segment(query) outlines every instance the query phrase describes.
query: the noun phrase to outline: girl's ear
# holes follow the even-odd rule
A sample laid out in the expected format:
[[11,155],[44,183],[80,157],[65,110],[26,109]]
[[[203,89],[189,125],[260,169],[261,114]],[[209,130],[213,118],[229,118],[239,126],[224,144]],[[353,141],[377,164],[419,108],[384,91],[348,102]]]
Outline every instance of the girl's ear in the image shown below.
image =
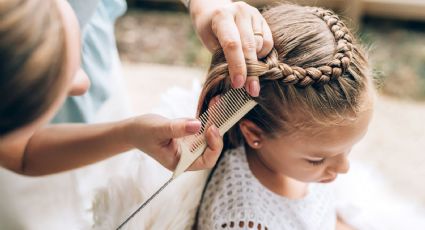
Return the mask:
[[244,137],[245,141],[251,148],[255,149],[259,149],[264,139],[264,133],[256,124],[251,121],[247,120],[241,120],[239,123],[239,127]]

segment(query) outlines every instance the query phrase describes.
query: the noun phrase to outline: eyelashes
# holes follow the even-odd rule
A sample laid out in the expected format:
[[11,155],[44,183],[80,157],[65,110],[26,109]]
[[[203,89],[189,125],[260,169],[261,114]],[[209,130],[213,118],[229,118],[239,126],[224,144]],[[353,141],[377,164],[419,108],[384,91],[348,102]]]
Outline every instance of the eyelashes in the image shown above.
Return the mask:
[[323,159],[315,161],[311,160],[307,160],[307,162],[314,166],[318,166],[323,164],[325,162],[325,158],[323,158]]

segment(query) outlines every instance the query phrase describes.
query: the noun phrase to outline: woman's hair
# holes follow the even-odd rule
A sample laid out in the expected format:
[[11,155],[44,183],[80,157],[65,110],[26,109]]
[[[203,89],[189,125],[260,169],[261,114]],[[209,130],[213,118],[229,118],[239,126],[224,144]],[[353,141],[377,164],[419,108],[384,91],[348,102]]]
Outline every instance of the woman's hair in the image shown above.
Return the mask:
[[0,2],[0,106],[0,136],[4,135],[35,120],[48,110],[59,94],[65,81],[63,74],[66,61],[65,37],[63,23],[57,4],[54,0],[8,0]]
[[[302,128],[323,125],[337,124],[348,119],[355,119],[357,115],[364,105],[363,100],[371,78],[369,72],[366,58],[364,52],[344,23],[331,11],[315,7],[306,7],[288,4],[282,4],[266,10],[263,15],[271,29],[274,42],[274,48],[266,57],[258,62],[247,61],[248,76],[259,76],[261,88],[259,97],[255,99],[259,104],[243,118],[252,121],[268,135],[272,138],[277,132],[291,133]],[[198,115],[207,110],[209,101],[215,96],[224,93],[231,88],[229,79],[228,67],[222,50],[218,50],[213,56],[211,66],[200,99],[198,107]],[[225,148],[236,147],[242,144],[242,136],[237,124],[224,138]]]

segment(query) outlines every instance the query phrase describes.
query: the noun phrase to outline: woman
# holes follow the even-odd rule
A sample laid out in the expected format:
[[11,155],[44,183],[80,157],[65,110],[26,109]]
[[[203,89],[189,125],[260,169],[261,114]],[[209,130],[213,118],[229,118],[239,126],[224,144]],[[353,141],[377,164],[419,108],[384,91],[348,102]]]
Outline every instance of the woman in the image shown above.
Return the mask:
[[[145,116],[114,123],[87,126],[75,125],[54,126],[42,128],[46,122],[50,120],[68,95],[74,96],[86,92],[89,82],[79,65],[79,38],[72,35],[79,34],[77,21],[70,6],[64,1],[51,1],[45,4],[39,4],[35,1],[11,1],[2,5],[2,29],[4,36],[2,44],[2,72],[2,88],[13,89],[11,94],[3,95],[8,99],[2,106],[1,116],[2,120],[0,153],[2,166],[21,174],[32,175],[43,175],[62,171],[87,165],[135,147],[147,153],[153,153],[152,157],[168,168],[173,169],[178,159],[177,147],[173,138],[196,133],[200,124],[195,121],[171,121],[155,116]],[[193,18],[199,18],[201,24],[210,19],[213,23],[212,30],[219,34],[230,24],[225,20],[216,20],[218,25],[223,22],[222,26],[214,26],[214,15],[224,15],[230,9],[205,12],[201,10],[202,1],[193,1]],[[211,152],[207,151],[202,161],[192,169],[198,169],[213,165],[218,154],[221,145],[217,135],[214,139],[214,128],[211,128],[210,136]],[[222,34],[222,44],[234,53],[235,39]],[[231,5],[236,9],[245,9],[247,4]],[[40,8],[37,15],[32,14],[34,8]],[[239,79],[235,86],[240,87],[243,80]],[[165,132],[170,128],[176,132]],[[22,47],[22,52],[14,52]],[[268,52],[259,48],[259,52]],[[241,78],[238,73],[235,79]],[[158,134],[153,136],[145,133]],[[247,53],[253,50],[245,49]],[[201,33],[201,36],[210,37]],[[166,142],[170,145],[161,145]],[[24,34],[18,33],[25,30]],[[23,43],[18,39],[24,39]],[[57,74],[63,77],[57,78]],[[134,138],[123,138],[127,136]]]

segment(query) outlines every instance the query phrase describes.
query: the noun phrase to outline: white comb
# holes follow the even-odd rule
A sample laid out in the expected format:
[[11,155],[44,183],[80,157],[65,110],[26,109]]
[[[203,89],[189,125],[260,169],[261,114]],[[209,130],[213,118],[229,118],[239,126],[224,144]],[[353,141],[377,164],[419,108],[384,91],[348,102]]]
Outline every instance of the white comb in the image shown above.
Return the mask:
[[120,229],[168,185],[172,180],[176,178],[188,169],[197,158],[200,157],[207,147],[205,132],[211,125],[215,125],[218,129],[221,136],[222,136],[235,124],[257,104],[244,88],[239,89],[231,89],[220,98],[217,103],[212,106],[199,117],[201,124],[201,129],[197,134],[183,138],[180,142],[180,160],[171,178],[135,211],[116,229]]
[[204,134],[207,128],[214,124],[218,129],[221,136],[222,136],[247,113],[257,104],[248,94],[245,89],[231,89],[218,100],[218,102],[211,107],[199,117],[202,125],[200,130],[197,134],[183,138],[181,142],[181,154],[179,162],[173,174],[172,179],[176,178],[189,168],[192,163],[204,152],[207,146],[206,140]]

